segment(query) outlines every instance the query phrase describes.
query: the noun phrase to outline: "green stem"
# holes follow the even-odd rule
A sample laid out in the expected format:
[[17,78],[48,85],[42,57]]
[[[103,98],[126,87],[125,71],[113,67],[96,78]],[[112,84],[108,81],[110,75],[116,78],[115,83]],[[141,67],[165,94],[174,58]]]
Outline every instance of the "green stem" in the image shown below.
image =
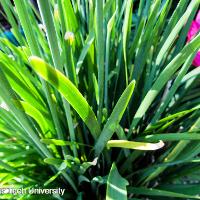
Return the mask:
[[[14,0],[15,5],[16,5],[17,12],[19,16],[24,32],[30,48],[32,55],[34,55],[42,57],[42,52],[41,54],[40,48],[35,35],[32,27],[31,26],[31,22],[29,18],[29,14],[26,8],[26,4],[25,4],[24,0]],[[63,133],[58,131],[59,130],[61,130],[61,128],[57,112],[51,96],[49,88],[47,84],[44,80],[41,79],[42,85],[45,92],[50,109],[51,113],[55,126],[58,133]],[[74,188],[75,189],[74,184],[70,177],[66,174],[64,176],[69,183],[71,184],[72,188]],[[48,157],[53,157],[50,155],[48,155],[44,148],[43,150]],[[75,190],[76,192],[77,190],[77,189]]]
[[[61,61],[60,50],[57,42],[58,40],[57,39],[58,37],[55,28],[53,17],[51,12],[51,8],[49,2],[47,1],[42,0],[38,0],[38,3],[43,22],[45,24],[47,37],[51,52],[54,64],[56,68],[63,72],[63,70]],[[63,96],[62,99],[64,106],[65,111],[67,118],[68,127],[69,127],[71,141],[75,141],[75,135],[74,131],[72,118],[70,114],[71,113],[70,108],[70,106],[68,102],[64,100]],[[59,139],[64,140],[64,137],[63,132],[61,126],[59,126],[59,121],[57,121],[58,135]],[[67,154],[67,149],[66,147],[62,147],[64,155]],[[77,152],[74,148],[74,155],[77,155]]]
[[104,97],[104,70],[104,41],[103,22],[103,1],[101,0],[96,0],[96,22],[97,28],[96,32],[97,48],[97,60],[98,74],[98,78],[99,96],[99,101],[98,114],[98,118],[99,124],[102,120],[102,112]]

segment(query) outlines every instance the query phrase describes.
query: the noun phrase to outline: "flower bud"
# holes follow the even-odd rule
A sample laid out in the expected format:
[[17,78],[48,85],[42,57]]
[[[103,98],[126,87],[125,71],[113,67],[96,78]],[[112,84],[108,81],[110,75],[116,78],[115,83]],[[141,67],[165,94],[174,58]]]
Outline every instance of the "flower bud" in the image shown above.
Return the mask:
[[66,32],[65,36],[64,37],[65,41],[68,41],[70,45],[72,45],[75,39],[74,34],[71,32]]

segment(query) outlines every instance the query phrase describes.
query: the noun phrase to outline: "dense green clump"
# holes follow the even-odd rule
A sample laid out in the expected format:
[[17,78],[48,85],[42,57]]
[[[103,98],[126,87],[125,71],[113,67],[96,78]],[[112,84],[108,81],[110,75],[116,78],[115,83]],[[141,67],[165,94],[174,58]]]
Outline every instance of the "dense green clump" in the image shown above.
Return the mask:
[[[121,200],[130,199],[163,199],[168,198],[199,199],[200,175],[199,159],[200,147],[200,103],[199,82],[200,68],[194,68],[191,63],[200,47],[200,32],[190,42],[186,43],[187,34],[200,4],[200,0],[181,0],[177,2],[170,0],[64,0],[37,0],[37,6],[28,0],[0,0],[4,15],[11,27],[11,31],[15,39],[15,45],[5,37],[0,38],[0,170],[0,181],[1,187],[25,188],[65,188],[65,195],[34,195],[28,194],[16,195],[17,199],[105,199]],[[0,199],[13,199],[13,194],[0,195]],[[2,36],[5,30],[1,27]]]

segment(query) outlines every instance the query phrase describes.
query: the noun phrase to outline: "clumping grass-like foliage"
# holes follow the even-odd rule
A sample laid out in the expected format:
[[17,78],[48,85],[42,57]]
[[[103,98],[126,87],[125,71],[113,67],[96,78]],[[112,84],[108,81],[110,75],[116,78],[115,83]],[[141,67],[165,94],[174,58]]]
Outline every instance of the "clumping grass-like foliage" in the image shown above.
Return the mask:
[[[200,149],[200,86],[200,68],[191,65],[200,48],[200,34],[198,30],[188,42],[187,37],[192,23],[198,12],[200,0],[37,0],[37,6],[28,0],[0,0],[3,10],[3,14],[11,26],[11,30],[16,40],[16,45],[4,37],[0,38],[0,99],[1,103],[0,112],[0,187],[25,188],[66,188],[65,195],[35,195],[27,194],[19,195],[5,194],[0,195],[0,199],[76,199],[80,200],[89,199],[123,200],[130,199],[200,199],[200,161],[199,157]],[[5,29],[1,27],[2,35]]]

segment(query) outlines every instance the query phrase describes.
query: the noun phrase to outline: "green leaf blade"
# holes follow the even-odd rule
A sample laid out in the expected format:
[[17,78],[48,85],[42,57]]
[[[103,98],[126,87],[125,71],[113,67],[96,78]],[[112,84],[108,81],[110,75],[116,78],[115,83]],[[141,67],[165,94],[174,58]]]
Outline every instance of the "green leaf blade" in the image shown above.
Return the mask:
[[135,85],[135,81],[132,81],[125,90],[118,101],[111,114],[110,117],[105,125],[103,130],[95,145],[95,154],[98,155],[100,154],[108,141],[112,136],[126,109],[130,99],[134,90]]
[[60,72],[52,67],[41,59],[37,57],[33,56],[29,58],[30,63],[32,67],[36,72],[38,74],[44,79],[54,86],[64,97],[77,112],[82,119],[88,127],[90,130],[93,136],[95,140],[99,134],[100,130],[100,128],[95,115],[91,108],[84,97],[81,94],[78,90],[71,82],[71,81]]
[[113,163],[108,177],[107,183],[106,200],[127,200],[127,193],[126,186],[129,184],[127,180],[122,177],[121,176],[118,171],[116,166],[115,163]]
[[164,145],[165,144],[161,141],[157,143],[150,143],[138,142],[122,140],[110,140],[109,142],[108,140],[107,146],[108,148],[113,147],[123,148],[139,150],[146,150],[144,151],[151,150],[156,150],[162,148]]

